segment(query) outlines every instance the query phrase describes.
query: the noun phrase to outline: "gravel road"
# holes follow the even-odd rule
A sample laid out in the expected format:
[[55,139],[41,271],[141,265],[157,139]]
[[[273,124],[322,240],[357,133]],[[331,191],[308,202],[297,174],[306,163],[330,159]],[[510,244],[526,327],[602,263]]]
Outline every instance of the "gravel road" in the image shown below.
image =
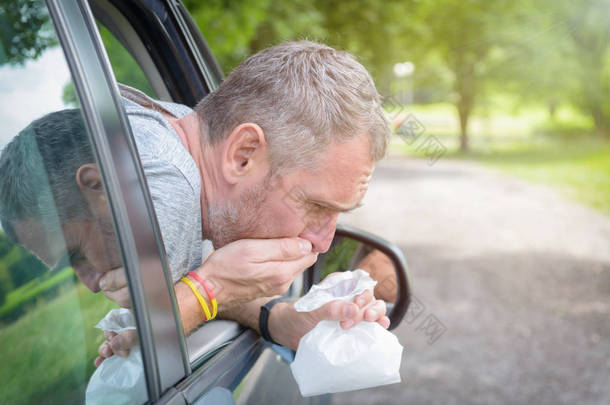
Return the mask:
[[552,189],[518,180],[474,164],[444,159],[430,167],[425,160],[392,158],[381,163],[376,170],[364,207],[342,218],[342,222],[369,230],[396,243],[402,248],[409,263],[416,298],[414,310],[395,332],[406,349],[401,368],[402,384],[336,395],[333,404],[608,404],[610,400],[610,218],[563,197]]

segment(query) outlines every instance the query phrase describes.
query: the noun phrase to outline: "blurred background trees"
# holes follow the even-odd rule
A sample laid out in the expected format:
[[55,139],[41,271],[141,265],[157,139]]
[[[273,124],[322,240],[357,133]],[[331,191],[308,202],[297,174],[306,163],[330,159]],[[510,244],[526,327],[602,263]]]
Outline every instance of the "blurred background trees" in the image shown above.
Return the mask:
[[566,0],[410,0],[397,1],[365,0],[354,1],[322,0],[285,2],[280,0],[230,1],[216,0],[203,3],[195,0],[185,2],[227,73],[246,56],[280,41],[306,38],[320,41],[353,52],[373,74],[382,94],[389,96],[397,86],[393,70],[395,64],[410,60],[416,68],[412,78],[411,99],[419,104],[441,102],[452,103],[458,121],[459,145],[463,152],[469,149],[469,120],[475,111],[482,110],[488,115],[490,98],[501,94],[521,105],[536,105],[548,111],[550,119],[555,119],[557,110],[562,106],[573,107],[589,117],[598,134],[608,137],[610,130],[610,53],[609,49],[610,23],[610,0],[586,0],[577,2]]

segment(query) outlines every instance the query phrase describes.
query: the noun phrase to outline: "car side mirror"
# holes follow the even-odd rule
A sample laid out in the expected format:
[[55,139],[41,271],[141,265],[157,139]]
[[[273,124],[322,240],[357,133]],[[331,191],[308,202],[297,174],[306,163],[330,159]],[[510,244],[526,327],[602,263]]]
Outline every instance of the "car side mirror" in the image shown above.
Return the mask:
[[374,292],[376,298],[385,300],[388,308],[387,315],[391,321],[389,330],[398,326],[406,313],[411,300],[411,284],[404,255],[396,245],[368,232],[346,225],[338,225],[330,249],[325,253],[319,255],[316,263],[305,274],[304,291],[308,291],[311,286],[319,282],[333,272],[360,269],[366,270],[377,283]]

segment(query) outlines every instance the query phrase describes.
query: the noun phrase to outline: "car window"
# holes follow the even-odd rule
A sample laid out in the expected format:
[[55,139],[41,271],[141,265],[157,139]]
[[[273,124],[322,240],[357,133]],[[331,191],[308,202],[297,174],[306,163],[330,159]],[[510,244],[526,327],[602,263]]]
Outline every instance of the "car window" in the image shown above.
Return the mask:
[[[125,104],[126,111],[138,148],[144,172],[147,177],[150,194],[155,205],[156,216],[163,232],[163,226],[167,224],[166,214],[159,207],[159,196],[163,195],[169,201],[161,201],[162,205],[172,204],[165,189],[159,192],[159,187],[168,187],[148,174],[158,170],[159,159],[151,159],[151,153],[142,142],[142,127],[145,123],[140,119],[133,119],[133,113],[139,105],[155,110],[163,110],[163,114],[180,116],[191,111],[189,107],[164,104],[153,105],[142,96],[162,101],[179,102],[181,98],[174,96],[179,89],[171,85],[172,81],[165,72],[161,78],[164,68],[156,65],[147,45],[148,36],[155,36],[147,31],[146,35],[140,35],[139,28],[130,22],[131,15],[124,9],[119,10],[118,5],[103,1],[90,1],[91,6],[100,32],[100,36],[122,95],[133,101]],[[191,365],[194,369],[202,364],[221,348],[242,332],[243,328],[232,321],[216,320],[206,324],[186,337],[186,344]],[[174,181],[186,181],[194,183],[201,181],[196,177],[190,175],[194,166],[177,164],[177,177]],[[172,253],[177,249],[165,234],[164,244],[172,267]],[[182,275],[191,269],[196,260],[185,265],[181,262],[182,269],[173,268],[173,272]],[[200,253],[193,253],[189,256],[206,257],[208,245],[200,240]],[[167,133],[157,128],[156,133],[169,138],[175,137],[171,130]],[[167,143],[160,141],[163,145],[173,145],[165,149],[183,148],[175,141]],[[128,85],[136,90],[127,89],[122,85]],[[178,277],[175,273],[172,278],[175,282]],[[180,209],[184,216],[184,205]],[[180,156],[181,162],[187,156]],[[200,80],[194,76],[190,80]],[[164,160],[171,161],[171,156]],[[180,204],[186,203],[181,199]]]
[[[137,333],[130,334],[136,344],[131,354],[131,379],[119,378],[121,359],[106,360],[99,369],[94,366],[99,347],[104,341],[104,332],[94,326],[106,318],[106,329],[136,326],[132,315],[99,292],[99,279],[111,270],[122,276],[123,265],[101,176],[63,52],[43,1],[9,0],[0,5],[0,117],[3,124],[0,134],[0,361],[0,404],[37,403],[142,403],[148,400],[142,365],[137,355]],[[130,306],[129,292],[125,292],[122,305]]]
[[141,67],[129,52],[125,48],[117,38],[102,24],[98,20],[97,25],[99,31],[110,61],[117,81],[138,89],[153,98],[158,98],[150,82]]

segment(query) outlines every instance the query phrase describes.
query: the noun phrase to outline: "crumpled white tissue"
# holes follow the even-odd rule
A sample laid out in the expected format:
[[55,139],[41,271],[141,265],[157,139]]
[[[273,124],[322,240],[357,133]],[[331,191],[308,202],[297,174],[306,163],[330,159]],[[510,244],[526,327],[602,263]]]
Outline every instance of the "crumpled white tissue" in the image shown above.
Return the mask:
[[[130,355],[126,358],[114,355],[104,360],[94,373],[89,381],[86,392],[86,405],[109,404],[140,404],[147,401],[147,391],[140,348],[136,346],[130,349]],[[136,328],[134,315],[127,309],[121,308],[112,310],[94,327],[106,331],[112,331],[117,333]]]
[[[396,337],[377,323],[363,321],[348,330],[343,330],[338,321],[321,321],[311,331],[301,338],[291,369],[303,397],[354,390],[401,382],[399,371],[403,348]],[[365,270],[357,270],[331,274],[322,283],[313,286],[307,294],[294,304],[298,312],[312,311],[333,300],[353,301],[356,296],[368,289],[372,292],[376,283]]]

